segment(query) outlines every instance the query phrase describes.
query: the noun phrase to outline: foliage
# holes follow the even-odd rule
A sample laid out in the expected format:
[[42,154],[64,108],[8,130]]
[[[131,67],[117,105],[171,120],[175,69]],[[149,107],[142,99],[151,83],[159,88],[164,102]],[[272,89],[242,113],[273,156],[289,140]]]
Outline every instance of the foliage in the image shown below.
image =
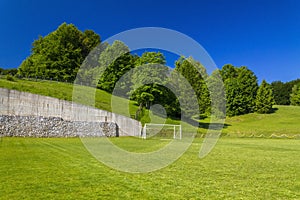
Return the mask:
[[12,75],[8,74],[6,76],[6,80],[11,81],[15,81],[14,77]]
[[30,56],[23,61],[19,68],[18,74],[22,76],[29,77],[43,77],[47,79],[52,79],[64,81],[74,81],[78,70],[84,59],[87,55],[94,47],[100,43],[100,38],[97,34],[90,30],[86,30],[84,33],[78,30],[73,24],[69,24],[63,23],[53,32],[44,37],[40,36],[38,39],[33,42],[32,52]]
[[141,66],[147,64],[158,64],[165,65],[166,63],[166,61],[164,55],[160,52],[144,52],[140,58],[136,60],[136,66]]
[[17,74],[18,70],[13,68],[11,69],[6,69],[0,68],[0,75],[8,75],[8,74],[12,76],[15,76]]
[[271,83],[271,84],[274,94],[275,101],[277,105],[289,105],[291,104],[290,100],[290,96],[292,92],[292,88],[297,84],[300,84],[300,79],[296,79],[298,80],[294,80],[284,83],[280,81],[275,81]]
[[[205,82],[208,76],[205,67],[200,63],[196,61],[191,57],[187,58],[181,57],[175,62],[175,71],[183,76],[189,83],[194,91],[195,94],[198,102],[200,114],[204,115],[202,114],[208,115],[210,111],[210,101],[209,92],[207,87],[206,82]],[[187,88],[182,88],[180,97],[183,99],[183,98],[191,102],[193,101],[190,99],[193,96],[192,91],[188,91]],[[191,94],[186,94],[186,93],[190,93]]]
[[210,94],[209,92],[211,99],[211,115],[218,118],[224,118],[226,115],[226,100],[224,82],[223,84],[222,78],[220,74],[220,70],[216,70],[212,72],[212,74],[208,77],[207,82],[208,87]]
[[[129,53],[129,49],[125,44],[120,41],[116,41],[111,45],[113,46],[108,46],[103,53],[102,52],[99,59],[100,67],[104,67],[106,68],[99,81],[97,87],[108,92],[112,93],[118,80],[131,69],[135,68],[135,63],[138,58],[134,56]],[[110,64],[107,66],[105,66],[107,61],[111,59],[112,57],[115,60],[111,60]]]
[[263,80],[257,92],[257,94],[255,102],[255,111],[262,114],[269,113],[273,112],[272,111],[272,107],[275,103],[272,88],[265,80]]
[[292,87],[292,92],[290,96],[290,99],[291,105],[298,106],[300,106],[300,86],[298,85],[294,85],[293,89]]
[[271,86],[273,90],[274,94],[275,101],[277,105],[289,105],[290,103],[289,96],[290,98],[290,93],[291,91],[287,88],[287,84],[284,83],[280,81],[275,81],[271,83]]
[[256,95],[258,88],[257,78],[253,72],[244,66],[239,68],[229,64],[224,66],[220,71],[222,77],[225,85],[226,99],[226,115],[231,116],[240,115],[249,113],[254,112],[255,102]]
[[168,94],[164,93],[164,86],[167,81],[169,73],[169,68],[163,64],[167,63],[166,62],[164,56],[159,52],[144,52],[141,57],[136,60],[136,66],[132,73],[132,75],[130,87],[131,89],[129,93],[131,97],[131,99],[136,101],[142,106],[144,106],[149,109],[151,105],[158,103],[165,106],[165,98],[161,98],[161,96],[167,97]]

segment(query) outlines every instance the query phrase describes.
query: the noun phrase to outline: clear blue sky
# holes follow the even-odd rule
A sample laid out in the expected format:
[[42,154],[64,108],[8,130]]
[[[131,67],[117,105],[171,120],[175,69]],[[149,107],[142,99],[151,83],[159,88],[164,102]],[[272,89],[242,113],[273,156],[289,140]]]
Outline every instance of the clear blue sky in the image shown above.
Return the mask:
[[260,80],[265,79],[269,82],[277,80],[287,81],[300,78],[300,0],[208,0],[204,1],[198,0],[184,0],[176,1],[150,0],[144,1],[132,0],[116,1],[112,0],[96,1],[88,0],[84,1],[74,0],[65,1],[61,0],[42,1],[18,0],[0,0],[0,7],[0,68],[16,68],[30,53],[31,44],[39,35],[43,36],[54,30],[63,22],[75,24],[80,30],[91,29],[100,34],[102,40],[123,31],[134,28],[151,26],[169,28],[183,33],[191,37],[201,44],[211,56],[219,68],[228,63],[238,66],[244,65],[253,70]]

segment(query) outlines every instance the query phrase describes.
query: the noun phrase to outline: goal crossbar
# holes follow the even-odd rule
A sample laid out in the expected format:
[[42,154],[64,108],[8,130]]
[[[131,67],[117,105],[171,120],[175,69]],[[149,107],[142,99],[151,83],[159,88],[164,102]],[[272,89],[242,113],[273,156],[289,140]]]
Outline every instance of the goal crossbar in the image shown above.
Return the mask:
[[146,139],[147,136],[146,135],[147,126],[159,126],[164,127],[166,126],[170,127],[174,127],[173,130],[173,139],[176,139],[176,127],[179,127],[179,139],[182,139],[182,132],[181,125],[167,124],[159,124],[149,123],[145,123],[145,124],[142,130],[142,134],[141,135],[143,139]]

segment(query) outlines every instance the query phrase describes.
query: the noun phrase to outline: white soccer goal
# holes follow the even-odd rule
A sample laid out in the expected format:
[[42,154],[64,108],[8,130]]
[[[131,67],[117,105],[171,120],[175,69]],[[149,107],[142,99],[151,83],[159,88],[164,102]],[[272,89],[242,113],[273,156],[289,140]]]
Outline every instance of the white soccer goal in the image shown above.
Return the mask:
[[182,130],[181,125],[167,124],[161,124],[145,123],[144,128],[143,126],[141,137],[144,139],[155,136],[158,137],[170,138],[177,139],[182,139]]

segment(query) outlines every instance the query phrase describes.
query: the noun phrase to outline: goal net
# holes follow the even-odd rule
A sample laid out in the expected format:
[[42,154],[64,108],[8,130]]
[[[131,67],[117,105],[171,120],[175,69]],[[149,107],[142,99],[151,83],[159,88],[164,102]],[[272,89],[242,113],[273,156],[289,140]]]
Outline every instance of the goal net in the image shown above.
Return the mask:
[[177,139],[181,139],[182,137],[182,132],[181,125],[167,124],[160,124],[146,123],[143,128],[142,131],[141,137],[145,139],[147,138],[154,137],[170,138]]

